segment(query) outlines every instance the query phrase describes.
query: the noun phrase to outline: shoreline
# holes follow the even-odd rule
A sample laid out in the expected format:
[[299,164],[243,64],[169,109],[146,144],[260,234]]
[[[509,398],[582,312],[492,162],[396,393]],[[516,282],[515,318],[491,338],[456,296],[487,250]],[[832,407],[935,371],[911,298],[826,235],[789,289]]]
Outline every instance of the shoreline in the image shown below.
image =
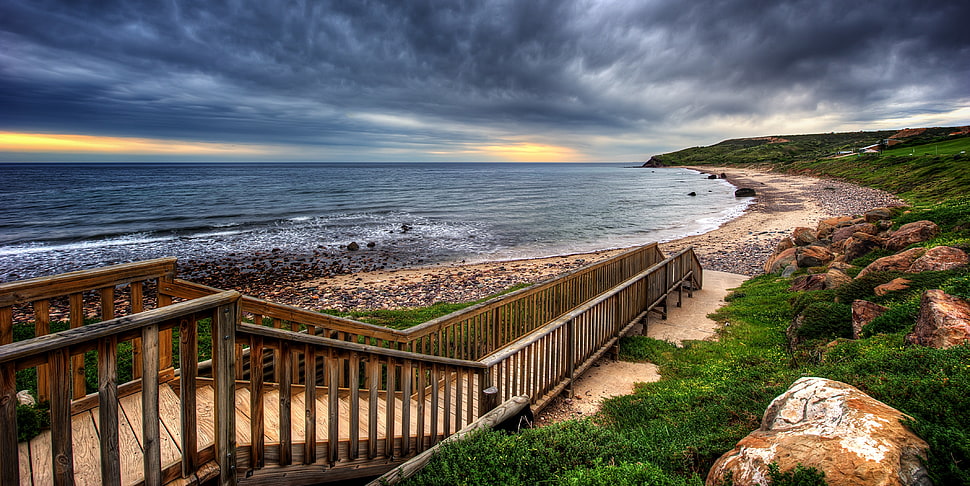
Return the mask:
[[[286,280],[275,284],[262,277],[257,289],[239,289],[265,299],[311,309],[361,310],[427,306],[439,302],[467,302],[490,296],[516,284],[534,283],[629,250],[629,247],[538,258],[467,263],[457,262],[395,268],[380,267],[370,263],[348,264],[346,273],[326,277]],[[750,169],[686,166],[702,177],[712,173],[726,175],[725,180],[736,186],[756,189],[756,198],[741,215],[708,232],[659,243],[661,250],[666,256],[692,245],[705,269],[751,276],[761,274],[763,262],[773,251],[779,240],[798,226],[814,226],[820,219],[849,214],[860,214],[874,207],[903,204],[901,200],[885,192],[839,181]]]

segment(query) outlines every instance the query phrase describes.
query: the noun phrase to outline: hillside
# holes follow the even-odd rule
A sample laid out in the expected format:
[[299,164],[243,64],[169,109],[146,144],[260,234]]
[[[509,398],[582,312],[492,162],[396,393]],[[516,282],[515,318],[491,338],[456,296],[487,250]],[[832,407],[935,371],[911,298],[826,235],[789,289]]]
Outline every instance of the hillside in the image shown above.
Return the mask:
[[891,148],[896,149],[967,136],[967,127],[937,127],[932,128],[795,135],[779,135],[726,140],[710,146],[694,147],[651,157],[652,160],[666,166],[693,165],[716,165],[765,164],[773,166],[782,166],[799,161],[816,160],[836,155],[840,152],[854,152],[864,147],[890,140]]

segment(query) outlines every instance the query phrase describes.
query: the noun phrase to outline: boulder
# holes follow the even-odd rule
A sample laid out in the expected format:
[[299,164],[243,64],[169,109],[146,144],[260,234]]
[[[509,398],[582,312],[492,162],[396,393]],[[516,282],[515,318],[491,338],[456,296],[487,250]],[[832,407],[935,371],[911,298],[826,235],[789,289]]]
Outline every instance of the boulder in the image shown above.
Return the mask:
[[828,238],[836,228],[835,226],[828,224],[821,220],[816,227],[816,237],[820,239]]
[[356,242],[352,242],[347,245],[347,250],[352,251],[356,251],[360,249],[360,245]]
[[804,268],[816,267],[823,266],[832,261],[835,256],[829,250],[821,246],[812,245],[797,248],[796,253],[796,262],[799,267]]
[[892,209],[885,207],[871,209],[864,213],[864,218],[866,222],[873,223],[883,220],[888,220],[892,219],[893,213]]
[[839,216],[841,217],[836,217],[825,219],[820,222],[832,227],[836,228],[852,224],[853,218],[849,216]]
[[695,191],[694,193],[693,191],[687,194],[689,196],[695,196],[697,195]]
[[824,275],[824,289],[833,289],[838,288],[854,280],[842,270],[840,269],[830,267],[828,271]]
[[926,241],[933,238],[939,234],[940,230],[938,226],[931,221],[924,220],[903,225],[888,237],[886,243],[886,248],[896,252],[910,245]]
[[736,447],[719,458],[708,473],[706,484],[714,485],[730,471],[734,484],[760,485],[768,484],[768,465],[776,462],[782,471],[788,471],[800,464],[824,471],[826,483],[834,485],[932,485],[924,465],[928,445],[900,422],[906,415],[847,384],[821,378],[805,377],[796,381],[787,391],[772,402],[764,414],[760,428],[741,440]]
[[789,248],[774,256],[768,259],[765,264],[765,273],[777,273],[786,267],[794,263],[796,259],[796,248]]
[[917,259],[908,269],[908,273],[917,273],[925,271],[941,271],[966,266],[970,260],[965,252],[957,248],[946,246],[938,246],[928,250],[925,254]]
[[902,252],[877,259],[863,269],[857,276],[857,278],[876,271],[893,271],[906,272],[919,257],[926,253],[926,248],[913,248]]
[[726,179],[727,177],[726,173],[720,173],[719,178],[722,179]]
[[970,302],[937,289],[926,290],[921,299],[919,316],[912,332],[905,337],[908,343],[943,349],[966,344],[970,339]]
[[32,406],[36,406],[36,401],[31,394],[29,390],[21,390],[16,393],[17,403],[20,405]]
[[825,288],[825,274],[812,274],[810,275],[803,275],[793,280],[789,291],[798,291],[821,290]]
[[861,331],[865,325],[869,324],[872,320],[886,312],[889,308],[864,300],[855,300],[852,304],[852,319],[853,339],[859,339]]
[[876,236],[870,235],[866,233],[858,233],[845,240],[841,246],[845,261],[850,262],[858,258],[866,255],[874,250],[882,247],[884,240]]
[[815,234],[810,228],[802,227],[797,227],[793,230],[792,239],[796,246],[807,246],[816,243],[818,239]]
[[707,179],[716,179],[718,178],[716,174],[711,174],[707,176]]
[[740,188],[735,191],[735,197],[752,197],[756,196],[755,190],[751,188]]
[[830,238],[833,244],[842,242],[853,236],[855,232],[859,232],[871,235],[876,235],[879,229],[873,224],[867,223],[857,224],[839,228],[833,231]]
[[794,247],[795,245],[793,241],[790,237],[785,237],[780,240],[776,246],[774,254],[779,254],[785,250],[789,249]]
[[905,290],[909,288],[911,281],[903,278],[897,278],[885,283],[874,287],[873,291],[876,296],[883,296],[891,292]]

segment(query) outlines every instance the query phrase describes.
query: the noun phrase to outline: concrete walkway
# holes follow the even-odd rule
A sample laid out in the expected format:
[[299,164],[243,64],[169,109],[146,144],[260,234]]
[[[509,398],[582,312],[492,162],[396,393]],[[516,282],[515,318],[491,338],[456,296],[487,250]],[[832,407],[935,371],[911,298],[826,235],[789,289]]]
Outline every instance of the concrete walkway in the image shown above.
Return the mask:
[[[683,341],[713,339],[718,324],[706,316],[725,304],[724,298],[735,288],[750,277],[742,275],[715,271],[704,271],[704,288],[694,292],[692,299],[684,292],[681,308],[676,307],[677,293],[672,293],[668,301],[668,319],[662,320],[659,312],[651,312],[647,320],[647,336],[680,345]],[[594,365],[574,383],[573,397],[556,400],[540,414],[538,424],[543,425],[567,419],[591,415],[597,412],[603,399],[633,393],[635,383],[658,381],[660,377],[655,364],[626,362],[604,358]],[[642,335],[642,326],[635,326],[631,331],[630,335]]]

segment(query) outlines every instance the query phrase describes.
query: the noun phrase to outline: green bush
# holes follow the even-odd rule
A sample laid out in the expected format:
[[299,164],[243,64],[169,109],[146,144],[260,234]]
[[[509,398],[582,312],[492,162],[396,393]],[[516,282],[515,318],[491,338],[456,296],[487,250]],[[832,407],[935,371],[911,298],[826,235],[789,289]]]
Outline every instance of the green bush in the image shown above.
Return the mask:
[[885,313],[875,318],[867,325],[862,328],[861,337],[869,337],[879,334],[887,334],[903,332],[909,332],[914,324],[919,312],[919,298],[908,300],[890,307]]
[[565,486],[639,486],[643,485],[662,486],[700,486],[704,484],[703,480],[696,475],[689,478],[673,477],[667,474],[659,467],[650,463],[625,463],[607,465],[586,469],[576,469],[565,472],[557,478],[553,484]]
[[866,300],[876,302],[883,300],[875,295],[874,288],[878,286],[886,283],[896,278],[908,275],[898,272],[875,272],[856,278],[850,282],[836,289],[834,301],[839,303],[850,304],[855,300]]
[[819,302],[831,302],[835,300],[835,289],[822,290],[795,292],[790,301],[793,316],[801,314],[809,305]]
[[41,407],[36,407],[29,405],[17,405],[16,410],[18,443],[28,441],[40,434],[41,430],[50,426],[50,420],[49,411],[43,403]]
[[769,464],[769,486],[824,486],[827,484],[824,478],[825,473],[813,467],[805,467],[799,463],[793,470],[782,472],[777,463]]
[[807,306],[800,315],[801,325],[795,332],[798,339],[802,342],[814,340],[829,340],[840,337],[847,338],[852,338],[852,323],[851,306],[846,304],[831,302],[815,302]]

